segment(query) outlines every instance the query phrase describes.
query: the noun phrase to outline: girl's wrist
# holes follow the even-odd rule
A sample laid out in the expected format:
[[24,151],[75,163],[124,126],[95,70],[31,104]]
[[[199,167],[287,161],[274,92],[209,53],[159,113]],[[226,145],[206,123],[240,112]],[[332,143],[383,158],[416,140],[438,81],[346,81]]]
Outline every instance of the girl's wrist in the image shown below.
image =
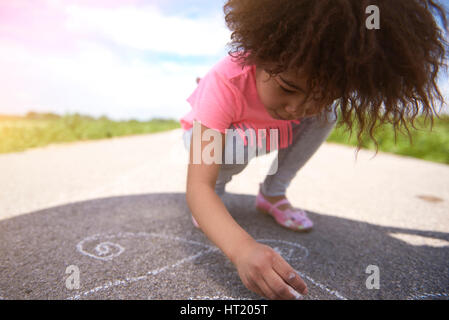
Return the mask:
[[257,243],[250,235],[248,235],[237,241],[236,242],[234,246],[227,252],[225,252],[226,255],[234,265],[237,265],[240,256],[250,247]]

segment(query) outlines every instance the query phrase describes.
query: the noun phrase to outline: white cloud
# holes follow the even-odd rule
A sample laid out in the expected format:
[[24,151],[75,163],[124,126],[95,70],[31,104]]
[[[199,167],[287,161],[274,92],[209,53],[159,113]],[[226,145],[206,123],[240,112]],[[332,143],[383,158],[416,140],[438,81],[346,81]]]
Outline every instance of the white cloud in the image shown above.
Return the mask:
[[98,116],[104,114],[116,119],[125,119],[134,118],[147,119],[153,116],[179,118],[190,109],[185,100],[195,87],[195,76],[205,74],[211,65],[188,66],[171,63],[152,64],[136,59],[126,63],[105,48],[92,43],[84,43],[80,54],[74,57],[53,56],[31,53],[19,47],[10,47],[0,51],[0,68],[8,72],[0,74],[0,83],[7,83],[9,88],[1,93],[3,103],[0,107],[0,113],[24,113],[30,110],[63,112],[77,112]]
[[[186,99],[196,86],[195,77],[204,75],[212,66],[211,61],[217,60],[225,53],[224,46],[228,39],[228,33],[221,26],[223,19],[205,18],[198,21],[181,18],[166,17],[153,7],[136,9],[131,7],[112,9],[91,9],[79,6],[70,6],[68,10],[68,22],[67,43],[74,42],[76,50],[70,49],[70,51],[38,50],[28,47],[26,43],[16,43],[0,38],[0,83],[2,87],[0,94],[0,113],[10,113],[21,114],[31,111],[48,111],[60,113],[75,112],[97,116],[104,114],[115,119],[148,119],[152,117],[169,117],[178,119],[191,109]],[[182,56],[190,55],[208,58],[209,63],[189,64],[187,58],[180,63],[157,60],[150,61],[142,56],[142,52],[159,52],[163,58],[165,53]],[[121,55],[124,50],[127,54],[126,59]]]
[[103,37],[120,45],[128,46],[132,48],[167,53],[172,53],[182,55],[215,55],[221,52],[226,44],[230,39],[230,33],[224,24],[224,17],[221,15],[207,16],[203,18],[194,20],[172,16],[164,16],[155,6],[148,6],[144,9],[133,7],[122,7],[115,9],[90,8],[79,6],[68,6],[66,11],[68,15],[67,26],[72,32],[92,34]]

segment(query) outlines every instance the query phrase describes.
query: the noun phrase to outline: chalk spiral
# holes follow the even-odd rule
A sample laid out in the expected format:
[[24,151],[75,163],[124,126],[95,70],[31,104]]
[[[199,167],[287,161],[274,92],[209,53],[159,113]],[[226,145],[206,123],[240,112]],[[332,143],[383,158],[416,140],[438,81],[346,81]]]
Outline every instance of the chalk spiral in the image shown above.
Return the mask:
[[87,238],[79,243],[77,246],[78,251],[87,256],[97,259],[107,261],[111,260],[116,257],[122,254],[125,249],[119,244],[108,241],[101,242],[96,245],[93,249],[94,250],[90,250],[86,247],[92,247],[87,245],[87,243],[91,243],[93,241],[98,241],[98,239],[92,238]]

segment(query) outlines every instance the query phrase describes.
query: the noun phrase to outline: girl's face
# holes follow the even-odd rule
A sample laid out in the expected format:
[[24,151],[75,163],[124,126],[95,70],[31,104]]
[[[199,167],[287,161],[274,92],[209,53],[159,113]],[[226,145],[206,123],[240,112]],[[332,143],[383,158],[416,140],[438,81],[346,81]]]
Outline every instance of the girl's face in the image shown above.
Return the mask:
[[307,84],[305,78],[297,78],[294,74],[283,72],[270,79],[269,75],[264,69],[256,67],[256,85],[260,100],[264,105],[267,111],[273,119],[284,120],[293,120],[316,115],[322,112],[323,108],[332,103],[332,101],[323,102],[314,101],[311,95],[308,101],[305,101]]

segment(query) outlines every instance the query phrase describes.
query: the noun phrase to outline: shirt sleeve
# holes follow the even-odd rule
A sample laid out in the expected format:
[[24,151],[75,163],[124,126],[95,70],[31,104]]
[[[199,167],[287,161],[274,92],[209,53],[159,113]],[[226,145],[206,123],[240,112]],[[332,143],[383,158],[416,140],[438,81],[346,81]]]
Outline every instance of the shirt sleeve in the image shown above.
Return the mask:
[[193,112],[194,119],[200,122],[206,127],[217,130],[224,134],[226,129],[230,127],[231,123],[235,121],[236,109],[238,107],[235,92],[236,89],[218,73],[213,69],[202,78],[197,87],[187,100],[191,104]]

